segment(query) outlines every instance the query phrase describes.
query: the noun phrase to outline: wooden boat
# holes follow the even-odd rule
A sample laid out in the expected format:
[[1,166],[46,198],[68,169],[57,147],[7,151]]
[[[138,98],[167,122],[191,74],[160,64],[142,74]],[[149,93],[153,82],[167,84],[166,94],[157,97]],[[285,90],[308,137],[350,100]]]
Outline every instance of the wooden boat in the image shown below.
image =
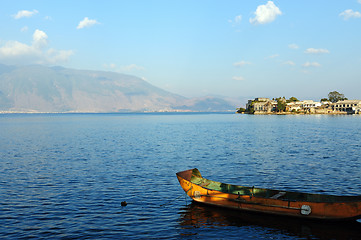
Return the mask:
[[361,218],[361,196],[340,196],[283,191],[251,187],[247,187],[227,184],[209,180],[202,177],[197,168],[176,173],[181,186],[188,196],[192,198],[194,201],[217,206],[247,211],[298,217],[307,219],[326,220],[353,220]]

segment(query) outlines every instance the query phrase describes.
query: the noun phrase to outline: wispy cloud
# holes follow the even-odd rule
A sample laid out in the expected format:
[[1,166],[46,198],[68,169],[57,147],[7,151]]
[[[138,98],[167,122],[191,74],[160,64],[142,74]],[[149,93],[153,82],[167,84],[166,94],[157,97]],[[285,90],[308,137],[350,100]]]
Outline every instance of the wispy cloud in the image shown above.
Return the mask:
[[330,53],[329,50],[325,49],[317,49],[313,48],[309,48],[305,50],[305,53],[310,54],[321,54]]
[[112,70],[112,71],[121,72],[141,71],[145,70],[145,68],[141,66],[135,64],[131,64],[123,66],[117,66],[116,64],[112,63],[108,64],[105,64],[103,65],[104,67]]
[[[340,17],[343,17],[344,20],[347,20],[351,18],[361,18],[361,13],[357,11],[353,11],[352,9],[347,9],[349,10],[346,10],[339,14]],[[360,2],[361,0],[359,0],[359,4]]]
[[141,70],[145,70],[145,68],[141,66],[139,66],[135,64],[129,64],[131,65],[122,66],[119,68],[123,71],[128,71],[126,72],[136,70],[138,71],[139,70],[143,71]]
[[292,61],[291,60],[283,62],[284,66],[285,65],[295,66],[296,64]]
[[293,43],[294,44],[290,44],[287,46],[291,49],[297,49],[300,47],[298,45]]
[[114,68],[116,68],[116,64],[112,63],[108,64],[103,64],[104,68],[116,69]]
[[80,21],[77,27],[77,29],[81,29],[86,27],[90,27],[94,25],[99,24],[99,22],[98,22],[94,19],[90,19],[87,17],[86,17],[81,21]]
[[265,59],[273,59],[279,57],[279,54],[273,54],[273,55],[265,57]]
[[46,33],[42,31],[37,29],[33,34],[33,40],[31,45],[26,44],[16,41],[10,41],[6,42],[3,46],[0,46],[0,60],[4,61],[10,64],[54,64],[67,61],[74,53],[70,50],[58,50],[48,47],[48,37]]
[[238,81],[243,81],[246,79],[244,77],[240,76],[236,76],[232,77],[233,80]]
[[251,62],[243,61],[244,60],[237,62],[233,63],[234,66],[238,67],[242,67],[242,66],[251,64]]
[[269,23],[275,20],[277,16],[282,14],[282,13],[278,7],[272,2],[274,1],[268,1],[267,4],[263,5],[259,5],[254,13],[255,15],[255,17],[254,18],[250,18],[249,21],[252,24],[264,24]]
[[25,10],[20,10],[22,11],[18,11],[17,14],[13,15],[14,19],[18,19],[26,17],[30,17],[38,13],[38,11],[36,10],[31,11]]
[[43,61],[43,63],[49,64],[47,63],[54,64],[60,63],[68,61],[70,57],[74,54],[74,51],[70,50],[58,50],[51,48],[50,48],[43,54],[45,58]]
[[234,22],[237,24],[241,23],[242,19],[242,15],[239,15],[234,18]]
[[20,31],[23,32],[27,32],[28,31],[28,27],[26,26],[23,27],[23,29],[22,27]]
[[317,62],[307,62],[302,65],[304,67],[322,67],[320,66],[322,65]]
[[240,24],[242,21],[242,15],[240,15],[236,16],[233,20],[229,20],[227,21],[235,25]]

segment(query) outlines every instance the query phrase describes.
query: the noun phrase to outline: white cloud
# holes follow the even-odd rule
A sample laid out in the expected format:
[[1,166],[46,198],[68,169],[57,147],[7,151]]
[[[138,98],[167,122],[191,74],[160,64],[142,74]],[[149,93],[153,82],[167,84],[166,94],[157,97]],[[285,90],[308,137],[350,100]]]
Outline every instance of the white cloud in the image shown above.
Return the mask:
[[97,22],[97,21],[93,19],[88,19],[90,18],[86,17],[81,21],[80,21],[77,27],[77,29],[81,29],[86,27],[90,27],[96,24],[99,24],[99,22]]
[[[361,18],[361,13],[357,11],[353,11],[352,9],[347,9],[349,10],[346,10],[339,14],[339,16],[343,17],[345,21],[346,20],[347,20],[351,18]],[[360,2],[361,0],[359,1]]]
[[26,26],[23,27],[23,29],[22,27],[20,31],[23,32],[27,32],[28,31],[28,27]]
[[46,33],[40,30],[36,29],[33,35],[33,46],[36,48],[43,48],[47,46],[48,44],[48,40],[47,42],[48,37]]
[[235,17],[234,20],[229,20],[229,22],[234,24],[235,25],[240,24],[242,20],[242,15],[239,15]]
[[112,63],[108,64],[103,64],[104,68],[116,69],[114,68],[116,68],[116,64]]
[[279,57],[279,54],[275,54],[267,57],[264,58],[267,59],[273,59]]
[[296,65],[293,61],[289,60],[290,61],[286,61],[282,64],[286,65],[296,66],[294,65]]
[[36,53],[36,49],[31,46],[15,41],[9,41],[5,43],[5,45],[0,48],[0,59],[15,57],[20,56],[25,56],[29,55],[34,54]]
[[135,71],[139,70],[143,71],[144,69],[145,68],[134,64],[131,64],[126,66],[121,66],[120,69],[121,70],[125,72]]
[[46,33],[38,29],[34,31],[32,43],[33,44],[29,45],[16,41],[10,41],[6,42],[3,46],[0,46],[0,61],[6,62],[8,64],[53,64],[66,61],[73,55],[73,51],[69,50],[59,50],[48,48],[48,37]]
[[238,24],[239,23],[242,21],[242,15],[239,15],[235,17],[234,22]]
[[54,64],[61,62],[65,62],[69,60],[69,58],[75,53],[71,50],[57,50],[52,48],[48,50],[44,56],[46,58],[42,61],[45,63],[49,63]]
[[144,70],[144,67],[139,66],[135,64],[129,64],[131,65],[122,66],[121,65],[120,70],[130,72],[128,71],[139,70]]
[[245,80],[244,77],[240,76],[236,76],[232,77],[233,80],[240,81],[244,81]]
[[243,61],[243,60],[239,62],[235,62],[233,65],[237,67],[241,67],[245,65],[251,64],[251,62]]
[[232,24],[233,27],[237,27],[236,26],[241,24],[242,20],[242,15],[240,15],[236,16],[233,20],[228,20],[228,22]]
[[107,68],[113,70],[111,71],[122,72],[140,71],[146,70],[145,69],[145,68],[141,66],[139,66],[135,64],[131,64],[123,66],[117,66],[116,64],[112,63],[108,64],[103,64],[104,68]]
[[361,0],[357,0],[359,1],[357,2],[361,4]]
[[309,48],[305,50],[305,53],[310,54],[317,54],[330,53],[329,50],[325,49],[317,49],[313,48]]
[[319,67],[322,65],[317,62],[307,62],[305,63],[301,66],[306,67]]
[[281,15],[282,13],[278,7],[272,2],[274,1],[268,1],[266,5],[259,5],[254,13],[255,15],[255,17],[254,18],[250,18],[249,20],[251,24],[265,24],[273,21],[276,19],[277,15]]
[[14,19],[18,19],[26,17],[30,17],[38,13],[38,11],[36,10],[31,11],[25,10],[21,10],[20,12],[19,10],[17,14],[13,15]]
[[300,47],[296,44],[290,44],[287,46],[291,49],[297,49]]

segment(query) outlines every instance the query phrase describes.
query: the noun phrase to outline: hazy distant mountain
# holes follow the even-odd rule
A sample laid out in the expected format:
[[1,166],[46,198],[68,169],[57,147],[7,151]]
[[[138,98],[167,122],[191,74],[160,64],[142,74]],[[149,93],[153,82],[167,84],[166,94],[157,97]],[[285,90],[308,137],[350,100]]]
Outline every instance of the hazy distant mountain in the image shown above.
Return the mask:
[[184,105],[180,105],[176,108],[180,110],[199,111],[210,111],[208,112],[217,111],[228,111],[233,110],[235,111],[237,105],[235,103],[233,106],[231,102],[218,97],[212,97],[208,97],[196,98],[188,99],[184,101]]
[[47,67],[38,65],[24,66],[8,66],[0,64],[0,111],[29,112],[108,112],[163,111],[220,111],[235,110],[236,106],[224,100],[217,98],[189,99],[166,91],[156,87],[137,77],[113,72],[79,70],[69,69],[61,67]]

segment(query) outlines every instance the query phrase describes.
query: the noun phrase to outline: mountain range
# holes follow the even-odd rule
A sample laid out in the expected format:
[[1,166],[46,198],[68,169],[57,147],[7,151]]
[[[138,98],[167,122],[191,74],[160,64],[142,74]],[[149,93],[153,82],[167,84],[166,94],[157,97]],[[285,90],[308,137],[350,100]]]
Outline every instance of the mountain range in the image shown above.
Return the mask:
[[95,112],[159,112],[192,111],[205,111],[209,112],[220,111],[235,111],[238,106],[234,101],[230,101],[226,99],[217,97],[187,98],[164,90],[152,85],[144,80],[135,76],[112,72],[101,71],[79,70],[60,67],[49,67],[40,65],[18,66],[11,66],[0,64],[0,112]]

